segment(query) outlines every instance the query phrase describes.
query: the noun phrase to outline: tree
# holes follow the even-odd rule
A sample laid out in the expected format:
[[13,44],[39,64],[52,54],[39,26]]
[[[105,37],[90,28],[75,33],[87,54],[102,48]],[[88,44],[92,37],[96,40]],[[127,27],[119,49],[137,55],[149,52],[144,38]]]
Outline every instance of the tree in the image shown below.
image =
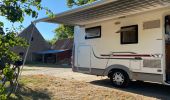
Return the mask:
[[[11,51],[11,48],[16,46],[20,46],[25,47],[29,44],[24,39],[16,36],[17,32],[16,28],[14,27],[10,29],[6,29],[5,31],[3,21],[0,21],[0,70],[2,70],[2,73],[0,75],[1,80],[4,75],[7,79],[8,80],[12,80],[12,79],[14,76],[13,71],[10,67],[11,64],[13,64],[21,58],[18,55]],[[18,22],[22,23],[24,19],[24,16],[28,15],[32,17],[33,18],[37,18],[38,16],[38,12],[36,11],[40,10],[45,9],[48,14],[52,14],[51,13],[51,11],[46,8],[43,8],[41,5],[41,0],[1,0],[0,3],[0,16],[2,16],[4,17],[12,23]],[[0,100],[4,100],[7,99],[7,96],[5,92],[5,88],[3,86],[1,81],[0,84]],[[34,8],[35,10],[31,9]],[[48,13],[49,11],[50,13]]]
[[72,38],[73,38],[74,28],[73,26],[65,25],[61,25],[57,28],[56,28],[54,32],[56,33],[55,39],[59,40],[58,39]]
[[67,0],[67,3],[68,7],[73,7],[74,5],[79,6],[86,4],[91,3],[95,1],[98,1],[96,0]]
[[[56,40],[61,39],[69,38],[73,38],[74,28],[74,26],[65,25],[61,25],[57,28],[56,28],[54,32],[56,33],[55,37],[50,41],[53,43],[55,43]],[[86,4],[91,3],[95,1],[98,1],[96,0],[67,0],[67,3],[68,7],[79,6]]]

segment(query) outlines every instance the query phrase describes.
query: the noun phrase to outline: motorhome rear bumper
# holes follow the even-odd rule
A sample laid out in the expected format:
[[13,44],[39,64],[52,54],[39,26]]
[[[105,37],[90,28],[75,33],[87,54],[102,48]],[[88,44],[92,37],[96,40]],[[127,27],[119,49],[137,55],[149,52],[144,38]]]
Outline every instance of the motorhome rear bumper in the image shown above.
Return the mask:
[[73,72],[77,72],[87,74],[100,76],[104,76],[104,71],[106,70],[102,69],[98,69],[94,68],[88,69],[90,68],[84,68],[80,67],[72,66],[72,70]]

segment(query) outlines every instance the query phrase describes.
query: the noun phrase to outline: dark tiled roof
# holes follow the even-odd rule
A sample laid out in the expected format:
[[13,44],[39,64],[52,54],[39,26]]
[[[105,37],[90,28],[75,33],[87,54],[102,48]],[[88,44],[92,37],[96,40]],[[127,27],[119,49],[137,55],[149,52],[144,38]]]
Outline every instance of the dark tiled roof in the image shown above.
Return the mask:
[[[24,38],[28,43],[31,38],[30,48],[29,49],[28,55],[26,60],[29,62],[33,60],[34,60],[35,57],[33,56],[32,55],[33,52],[44,51],[51,49],[51,46],[43,37],[34,24],[32,24],[30,25],[21,32],[18,36]],[[23,59],[26,53],[26,48],[22,48],[22,47],[17,46],[11,49],[13,50],[13,51],[18,54],[23,53],[24,53]],[[32,33],[32,38],[31,36]]]
[[67,38],[69,39],[64,39],[56,41],[56,42],[52,47],[52,49],[59,50],[71,50],[73,46],[73,38]]

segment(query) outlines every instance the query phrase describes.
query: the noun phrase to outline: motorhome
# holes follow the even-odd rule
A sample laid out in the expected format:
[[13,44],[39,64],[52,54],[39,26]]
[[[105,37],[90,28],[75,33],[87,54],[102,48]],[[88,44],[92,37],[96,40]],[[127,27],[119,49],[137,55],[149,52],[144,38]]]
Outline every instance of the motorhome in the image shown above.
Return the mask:
[[62,24],[73,25],[75,26],[74,33],[73,63],[72,68],[74,72],[78,72],[88,74],[100,76],[108,76],[113,84],[114,85],[119,87],[123,87],[127,86],[130,81],[135,80],[143,81],[160,83],[166,85],[170,85],[170,0],[102,0],[89,4],[58,14],[52,18],[45,18],[35,21],[35,23],[40,22],[58,23]]

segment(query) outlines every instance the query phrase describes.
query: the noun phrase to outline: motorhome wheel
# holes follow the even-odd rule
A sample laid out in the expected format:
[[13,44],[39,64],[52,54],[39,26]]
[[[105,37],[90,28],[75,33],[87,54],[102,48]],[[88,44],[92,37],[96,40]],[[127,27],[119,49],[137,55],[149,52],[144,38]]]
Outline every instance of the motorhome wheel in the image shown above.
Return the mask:
[[119,87],[127,87],[130,80],[129,81],[129,77],[127,73],[121,70],[115,70],[111,73],[110,80],[113,84],[114,86]]

